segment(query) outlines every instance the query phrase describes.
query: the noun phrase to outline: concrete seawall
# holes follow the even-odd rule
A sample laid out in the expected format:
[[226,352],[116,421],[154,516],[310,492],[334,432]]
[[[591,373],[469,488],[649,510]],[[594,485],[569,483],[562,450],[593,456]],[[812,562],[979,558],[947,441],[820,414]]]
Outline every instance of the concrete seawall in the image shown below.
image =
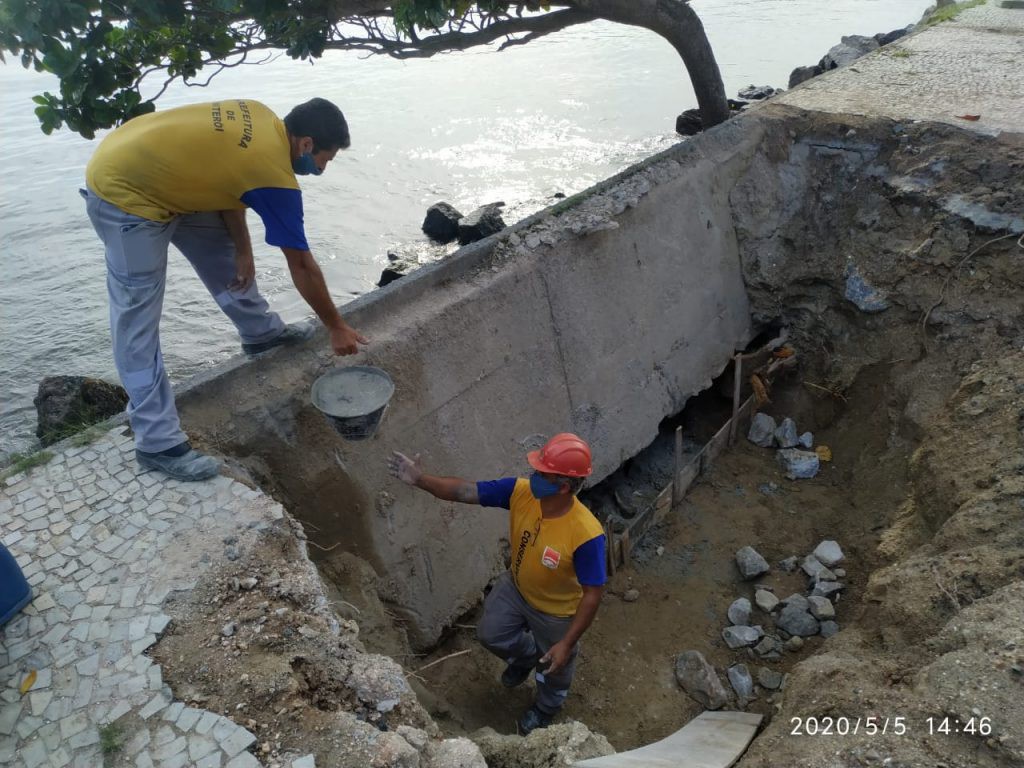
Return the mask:
[[506,533],[506,516],[492,510],[445,504],[401,486],[386,474],[385,460],[392,450],[421,454],[427,470],[483,480],[526,472],[524,453],[554,433],[571,429],[592,442],[596,483],[655,438],[659,422],[708,385],[752,334],[728,196],[762,142],[762,122],[741,119],[695,142],[683,144],[507,231],[345,307],[345,314],[373,343],[354,361],[384,367],[396,381],[396,392],[378,436],[362,444],[342,441],[308,402],[311,382],[332,364],[323,334],[303,349],[279,350],[254,365],[240,365],[196,384],[179,399],[186,427],[203,442],[242,461],[276,491],[321,547],[353,552],[373,563],[386,586],[384,596],[407,616],[414,641],[428,643],[475,602],[488,579],[503,567],[499,540]]

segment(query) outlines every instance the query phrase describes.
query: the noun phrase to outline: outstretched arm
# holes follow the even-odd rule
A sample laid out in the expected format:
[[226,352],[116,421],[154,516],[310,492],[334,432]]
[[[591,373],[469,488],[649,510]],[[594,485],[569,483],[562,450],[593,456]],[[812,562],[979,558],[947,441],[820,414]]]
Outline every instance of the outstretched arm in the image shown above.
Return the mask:
[[392,475],[407,484],[424,490],[441,500],[473,504],[479,504],[479,497],[476,483],[456,477],[446,477],[430,475],[423,472],[419,462],[419,454],[412,458],[395,451],[388,461],[389,470]]
[[344,321],[334,304],[321,271],[310,251],[282,247],[294,284],[303,298],[319,317],[329,331],[334,352],[339,355],[356,354],[359,344],[367,344],[368,340]]

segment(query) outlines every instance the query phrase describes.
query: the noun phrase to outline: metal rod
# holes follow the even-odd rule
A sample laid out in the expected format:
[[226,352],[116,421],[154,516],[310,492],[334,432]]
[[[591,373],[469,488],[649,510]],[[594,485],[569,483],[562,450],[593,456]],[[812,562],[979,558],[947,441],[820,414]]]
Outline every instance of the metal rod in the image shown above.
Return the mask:
[[733,401],[731,422],[729,436],[729,445],[732,446],[735,442],[738,425],[738,415],[740,403],[740,399],[742,376],[742,354],[737,354],[734,359],[734,384]]

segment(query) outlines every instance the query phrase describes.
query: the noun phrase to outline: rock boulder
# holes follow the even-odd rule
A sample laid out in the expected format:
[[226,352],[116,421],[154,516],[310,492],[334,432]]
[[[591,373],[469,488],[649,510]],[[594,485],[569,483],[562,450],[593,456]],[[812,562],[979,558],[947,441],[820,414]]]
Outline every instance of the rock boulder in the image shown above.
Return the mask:
[[36,433],[44,445],[48,445],[105,419],[123,412],[128,402],[128,396],[123,387],[99,379],[80,376],[48,376],[40,382],[34,402],[37,412],[38,425]]

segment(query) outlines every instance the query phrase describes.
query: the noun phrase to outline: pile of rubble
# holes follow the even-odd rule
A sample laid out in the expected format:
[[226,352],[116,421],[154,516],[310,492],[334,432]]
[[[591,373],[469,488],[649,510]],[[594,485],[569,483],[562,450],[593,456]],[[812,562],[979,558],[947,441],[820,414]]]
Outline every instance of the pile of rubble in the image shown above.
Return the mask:
[[[803,649],[806,637],[831,637],[839,631],[836,615],[836,605],[845,589],[845,569],[838,566],[846,559],[838,542],[824,540],[801,561],[795,555],[780,562],[779,567],[787,573],[802,569],[809,581],[804,593],[796,592],[783,599],[776,597],[773,586],[761,581],[754,584],[753,604],[748,596],[736,599],[727,610],[728,626],[721,632],[725,643],[732,651],[745,649],[750,659],[770,663],[780,660],[786,651],[795,653]],[[679,656],[676,663],[676,679],[689,695],[708,709],[718,709],[731,700],[715,669],[698,651],[691,650]],[[741,708],[756,698],[755,677],[745,663],[736,663],[727,668],[727,676]],[[736,562],[743,581],[759,580],[772,570],[766,559],[749,545],[736,552]],[[768,666],[756,670],[756,684],[769,694],[784,687],[784,675]],[[763,616],[757,624],[753,622],[755,607]]]
[[778,447],[777,457],[788,479],[806,479],[816,476],[820,468],[820,462],[831,460],[831,451],[825,446],[814,447],[813,433],[806,431],[800,434],[793,419],[787,417],[777,424],[774,418],[764,413],[758,413],[753,416],[747,437],[753,444],[767,448]]

